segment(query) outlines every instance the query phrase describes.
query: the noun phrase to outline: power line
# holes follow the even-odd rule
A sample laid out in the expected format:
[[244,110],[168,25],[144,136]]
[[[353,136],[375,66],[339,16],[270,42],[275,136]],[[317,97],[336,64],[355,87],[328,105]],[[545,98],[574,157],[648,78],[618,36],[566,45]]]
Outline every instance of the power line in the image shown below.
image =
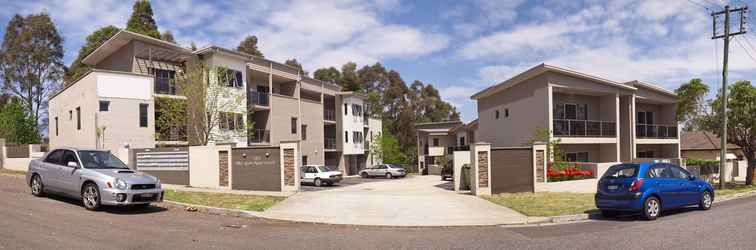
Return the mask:
[[742,44],[738,38],[739,37],[734,37],[734,39],[738,45],[742,48],[751,59],[756,63],[756,58],[753,57],[748,49],[742,45]]

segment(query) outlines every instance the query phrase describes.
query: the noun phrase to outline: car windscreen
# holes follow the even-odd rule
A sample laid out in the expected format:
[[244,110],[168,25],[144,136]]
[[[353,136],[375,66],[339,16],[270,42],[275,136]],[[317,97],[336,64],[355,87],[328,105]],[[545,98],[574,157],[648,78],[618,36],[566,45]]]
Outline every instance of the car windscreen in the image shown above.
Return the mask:
[[321,172],[326,172],[333,171],[327,166],[317,166],[317,167],[320,171]]
[[601,178],[630,178],[637,177],[639,168],[639,164],[623,164],[621,165],[616,165],[609,168]]
[[103,151],[87,151],[79,151],[79,156],[84,168],[91,169],[129,169],[126,165],[116,157],[111,154],[111,153]]

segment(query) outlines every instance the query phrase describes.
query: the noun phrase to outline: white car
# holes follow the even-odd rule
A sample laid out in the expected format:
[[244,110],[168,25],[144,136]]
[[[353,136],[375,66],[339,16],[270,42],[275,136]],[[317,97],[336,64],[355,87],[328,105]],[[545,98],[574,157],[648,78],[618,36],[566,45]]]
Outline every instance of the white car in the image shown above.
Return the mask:
[[342,172],[338,171],[331,170],[328,166],[320,165],[306,165],[301,168],[301,183],[309,183],[313,184],[318,187],[322,186],[323,184],[332,185],[341,181],[343,177]]
[[380,176],[380,177],[384,177],[388,179],[394,178],[405,177],[406,175],[406,170],[399,165],[393,164],[379,164],[372,167],[367,168],[360,171],[360,176],[363,178],[368,178]]

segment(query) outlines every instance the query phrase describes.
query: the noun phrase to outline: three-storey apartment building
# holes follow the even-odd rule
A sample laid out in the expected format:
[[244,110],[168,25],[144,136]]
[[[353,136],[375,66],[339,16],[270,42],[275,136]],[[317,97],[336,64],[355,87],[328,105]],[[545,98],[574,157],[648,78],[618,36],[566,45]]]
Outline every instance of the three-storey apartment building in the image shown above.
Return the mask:
[[222,68],[226,74],[211,70],[207,78],[211,84],[218,84],[223,91],[217,101],[220,105],[210,133],[210,141],[216,144],[230,144],[238,147],[276,145],[283,141],[300,141],[301,164],[324,164],[341,169],[348,174],[355,174],[367,165],[378,164],[380,160],[368,154],[369,143],[381,133],[381,120],[369,114],[364,103],[366,96],[358,93],[343,92],[337,84],[309,78],[297,69],[271,60],[215,46],[209,46],[193,51],[169,42],[122,30],[81,61],[94,69],[51,97],[49,112],[52,126],[49,126],[51,146],[99,147],[117,152],[126,145],[133,148],[147,148],[162,144],[188,145],[187,124],[173,124],[166,127],[157,127],[155,121],[161,117],[161,100],[171,99],[186,102],[197,102],[179,94],[180,83],[189,64],[200,63],[211,69]]
[[551,140],[559,139],[559,149],[567,161],[600,163],[611,162],[627,162],[649,158],[680,159],[680,153],[678,124],[675,119],[675,109],[677,98],[674,93],[652,84],[640,81],[618,82],[550,65],[541,64],[517,75],[510,79],[474,94],[471,98],[477,101],[479,123],[478,140],[491,143],[495,147],[517,147],[526,145],[533,140],[538,129],[549,129]]

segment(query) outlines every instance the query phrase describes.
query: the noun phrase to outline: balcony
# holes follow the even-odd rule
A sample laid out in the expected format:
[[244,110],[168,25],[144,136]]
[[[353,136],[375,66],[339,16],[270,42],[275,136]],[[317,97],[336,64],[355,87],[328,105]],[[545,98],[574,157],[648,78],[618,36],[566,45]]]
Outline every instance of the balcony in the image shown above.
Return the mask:
[[265,92],[250,91],[248,97],[249,101],[248,99],[250,105],[267,106],[269,106],[269,93]]
[[337,149],[336,138],[332,138],[326,137],[324,139],[324,148],[326,149],[330,149],[334,150]]
[[268,130],[262,129],[258,129],[254,128],[256,129],[250,129],[249,142],[250,143],[269,143],[270,139],[269,137],[270,135],[270,131]]
[[335,111],[333,110],[324,109],[323,114],[323,119],[326,121],[335,121]]
[[554,119],[554,132],[553,130],[554,136],[563,137],[606,137],[604,138],[616,137],[616,122],[583,120],[576,120]]
[[636,124],[636,138],[657,139],[674,139],[678,138],[678,127],[675,125],[670,125],[648,124]]

